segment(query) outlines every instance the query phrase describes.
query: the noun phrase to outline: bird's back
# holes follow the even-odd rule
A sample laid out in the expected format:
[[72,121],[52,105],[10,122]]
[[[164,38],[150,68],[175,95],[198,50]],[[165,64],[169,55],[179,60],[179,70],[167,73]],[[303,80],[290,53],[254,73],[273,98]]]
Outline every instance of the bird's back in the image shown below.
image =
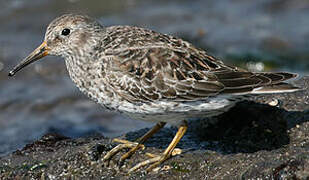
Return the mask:
[[275,73],[255,73],[223,64],[223,62],[211,56],[204,51],[195,47],[190,43],[181,39],[142,28],[127,26],[114,26],[107,29],[105,39],[102,44],[105,50],[104,56],[109,57],[105,71],[110,84],[119,94],[128,101],[133,102],[174,101],[195,101],[221,95],[235,95],[248,94],[273,93],[298,90],[298,89],[283,82],[296,76],[295,74],[283,72]]

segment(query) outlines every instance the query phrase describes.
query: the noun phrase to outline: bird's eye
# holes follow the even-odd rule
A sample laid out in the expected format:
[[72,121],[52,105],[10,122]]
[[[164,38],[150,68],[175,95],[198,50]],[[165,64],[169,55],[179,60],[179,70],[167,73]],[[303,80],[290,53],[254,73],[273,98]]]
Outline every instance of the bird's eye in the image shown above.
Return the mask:
[[70,29],[66,28],[62,30],[61,34],[65,36],[69,35],[70,33]]

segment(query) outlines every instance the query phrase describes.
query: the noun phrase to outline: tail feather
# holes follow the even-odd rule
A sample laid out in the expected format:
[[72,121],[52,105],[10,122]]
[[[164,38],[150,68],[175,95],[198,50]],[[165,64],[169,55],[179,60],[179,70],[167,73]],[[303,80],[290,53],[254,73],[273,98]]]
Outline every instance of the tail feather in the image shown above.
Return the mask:
[[271,73],[267,73],[263,72],[265,73],[254,73],[258,76],[256,77],[262,78],[266,78],[270,79],[270,84],[274,84],[282,82],[287,80],[290,79],[296,78],[298,75],[293,73],[281,72]]
[[[242,72],[233,72],[233,76],[230,75],[229,78],[219,75],[223,78],[220,82],[226,87],[222,94],[232,94],[236,95],[249,94],[260,94],[275,93],[292,92],[300,90],[300,88],[286,82],[287,80],[296,78],[298,75],[293,73],[283,72],[279,72],[271,73],[273,72],[252,73],[248,72],[246,73]],[[240,73],[239,77],[238,73]]]
[[270,83],[262,85],[262,86],[256,88],[255,87],[251,93],[252,94],[260,94],[271,93],[275,93],[292,92],[300,90],[300,88],[288,83],[284,82],[285,81],[296,78],[298,75],[293,73],[281,72],[278,72],[274,73],[256,73],[260,79],[260,77],[266,77],[270,79],[271,80]]
[[287,83],[282,82],[280,83],[267,86],[265,86],[253,89],[251,93],[252,94],[263,94],[276,93],[293,92],[300,90],[301,90],[300,88]]

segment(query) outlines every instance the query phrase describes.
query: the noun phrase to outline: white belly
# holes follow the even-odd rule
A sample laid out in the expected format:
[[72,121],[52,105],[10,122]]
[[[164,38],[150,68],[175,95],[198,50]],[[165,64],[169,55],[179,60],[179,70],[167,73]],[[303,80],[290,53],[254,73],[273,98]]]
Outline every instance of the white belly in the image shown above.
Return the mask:
[[232,107],[240,100],[237,96],[232,97],[230,96],[223,96],[211,97],[201,101],[185,102],[163,101],[158,101],[146,103],[132,103],[124,100],[120,100],[118,96],[114,95],[112,98],[106,95],[103,90],[104,86],[97,87],[93,85],[94,86],[88,86],[87,90],[84,87],[78,86],[83,93],[87,94],[90,98],[108,109],[120,112],[129,116],[134,119],[152,122],[166,122],[173,125],[177,125],[185,120],[188,120],[196,118],[207,117],[215,116],[227,111]]
[[153,103],[144,104],[137,106],[127,102],[122,104],[118,107],[119,111],[124,113],[134,119],[137,119],[145,121],[156,122],[166,122],[173,125],[180,123],[185,120],[195,119],[193,118],[208,117],[215,116],[227,111],[234,106],[237,101],[232,101],[224,97],[215,97],[204,101],[188,102],[170,102],[164,101]]

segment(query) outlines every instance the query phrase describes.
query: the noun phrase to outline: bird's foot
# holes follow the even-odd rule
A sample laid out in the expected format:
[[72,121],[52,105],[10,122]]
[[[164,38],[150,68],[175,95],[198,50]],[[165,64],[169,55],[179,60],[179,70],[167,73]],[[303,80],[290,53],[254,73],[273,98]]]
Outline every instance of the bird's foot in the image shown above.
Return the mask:
[[130,169],[129,169],[128,173],[134,172],[135,171],[145,166],[150,165],[146,170],[148,172],[152,171],[155,168],[161,164],[171,156],[174,156],[182,153],[181,149],[177,148],[176,148],[171,152],[165,152],[159,155],[155,155],[150,153],[146,153],[147,156],[151,158],[137,164],[133,167]]
[[106,163],[106,166],[108,166],[111,159],[119,152],[124,149],[130,149],[128,152],[121,156],[121,157],[119,160],[118,164],[120,167],[122,166],[124,161],[136,152],[137,150],[142,149],[142,150],[146,148],[145,147],[143,144],[136,143],[138,142],[133,142],[116,138],[112,140],[114,141],[112,142],[116,142],[121,143],[115,147],[106,154],[103,159]]
[[117,139],[117,138],[112,141],[116,142],[121,143],[115,147],[106,154],[103,159],[103,160],[108,163],[106,165],[108,166],[111,159],[120,151],[124,149],[131,149],[121,157],[118,163],[119,167],[121,167],[122,166],[124,161],[130,157],[139,149],[143,149],[146,147],[142,144],[155,133],[163,127],[167,123],[163,122],[159,122],[143,136],[137,140],[139,142],[132,142],[125,140]]
[[139,163],[133,167],[127,172],[130,173],[137,170],[138,169],[147,165],[151,165],[145,170],[148,172],[149,172],[155,168],[162,163],[171,156],[176,155],[181,153],[181,150],[175,147],[178,143],[185,133],[187,129],[187,124],[185,123],[181,125],[180,126],[177,132],[172,141],[162,154],[157,156],[155,155],[150,154],[151,158],[145,161]]
[[[155,155],[148,153],[149,154],[145,154],[151,158],[149,159],[141,162],[136,165],[129,170],[128,173],[130,173],[139,169],[145,166],[150,165],[146,170],[149,172],[162,163],[171,156],[176,155],[181,153],[181,150],[175,147],[178,143],[185,133],[187,129],[187,124],[185,123],[181,125],[180,126],[177,132],[172,141],[169,145],[161,155]],[[118,145],[111,150],[104,156],[103,160],[107,162],[107,165],[109,165],[109,162],[113,156],[123,149],[126,149],[131,148],[128,152],[121,156],[121,157],[118,164],[120,168],[123,164],[124,160],[128,158],[136,152],[140,148],[144,149],[145,147],[142,143],[144,142],[157,131],[162,128],[165,124],[166,123],[157,123],[156,126],[155,126],[142,137],[138,140],[139,143],[135,142],[131,142],[126,140],[116,139],[114,139],[114,143],[115,142],[123,143]]]
[[[115,138],[113,141],[114,142],[122,143],[115,147],[106,154],[103,159],[106,163],[105,165],[107,166],[109,165],[109,161],[119,152],[124,149],[130,149],[129,151],[122,155],[118,162],[118,166],[121,167],[126,159],[130,157],[138,150],[140,149],[144,150],[145,146],[136,142],[133,142],[125,140]],[[146,170],[148,173],[166,160],[171,156],[175,156],[176,155],[181,154],[181,149],[177,148],[176,148],[171,152],[166,152],[159,155],[157,155],[150,153],[148,153],[144,154],[150,158],[137,164],[128,171],[128,173],[134,172],[135,171],[145,166],[150,165]]]

